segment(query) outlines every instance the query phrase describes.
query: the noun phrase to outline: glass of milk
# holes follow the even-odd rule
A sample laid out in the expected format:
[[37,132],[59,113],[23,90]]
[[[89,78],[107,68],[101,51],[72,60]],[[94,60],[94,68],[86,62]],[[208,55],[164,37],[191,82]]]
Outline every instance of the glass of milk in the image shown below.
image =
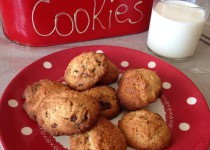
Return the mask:
[[208,0],[154,0],[149,30],[148,34],[147,45],[149,49],[158,55],[168,58],[177,59],[184,59],[193,56],[197,47],[199,39],[203,29],[204,25],[209,13],[210,1]]

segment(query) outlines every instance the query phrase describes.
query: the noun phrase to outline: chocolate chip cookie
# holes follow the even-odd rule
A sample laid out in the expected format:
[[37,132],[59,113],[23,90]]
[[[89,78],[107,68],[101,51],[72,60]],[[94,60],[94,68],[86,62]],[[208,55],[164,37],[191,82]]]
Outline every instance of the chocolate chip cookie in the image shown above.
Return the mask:
[[126,140],[125,140],[124,136],[118,128],[108,120],[102,117],[100,118],[99,118],[95,126],[89,131],[82,134],[77,134],[70,137],[70,150],[126,150],[127,148]]
[[103,77],[102,77],[98,83],[98,84],[103,85],[107,85],[112,83],[117,82],[119,74],[119,71],[116,65],[108,59],[107,58],[108,66],[107,70],[106,72]]
[[118,83],[117,95],[119,99],[119,101],[122,107],[128,110],[136,110],[141,108],[149,104],[150,103],[155,102],[158,97],[161,93],[162,89],[162,84],[160,79],[156,72],[150,70],[148,69],[143,68],[139,69],[131,69],[124,72]]
[[128,144],[129,145],[134,148],[139,149],[146,149],[159,150],[168,147],[170,143],[171,139],[171,135],[170,130],[167,125],[164,121],[161,116],[155,113],[145,110],[138,110],[136,111],[130,112],[124,115],[118,123],[118,127],[120,128],[122,132],[125,136]]
[[104,85],[100,86],[96,86],[90,89],[83,92],[85,94],[89,95],[93,97],[99,102],[101,109],[101,116],[102,116],[108,119],[111,119],[117,116],[120,112],[120,108],[116,94],[116,92],[114,88]]
[[45,99],[40,105],[39,110],[37,114],[37,121],[40,126],[46,131],[51,134],[56,136],[63,135],[72,135],[72,134],[84,132],[91,128],[95,123],[100,114],[100,107],[96,100],[93,99],[93,97],[77,92],[74,92],[64,91],[61,93],[56,93],[49,96],[45,98]]
[[23,107],[28,115],[32,120],[36,121],[36,115],[38,108],[40,104],[43,100],[45,98],[53,93],[58,93],[67,90],[71,90],[67,86],[59,82],[53,81],[46,79],[44,79],[27,86],[23,94],[23,98],[25,99],[23,106]]
[[108,67],[107,60],[107,59],[104,54],[93,52],[85,52],[72,59],[65,70],[64,79],[69,86],[73,89],[75,90],[82,91],[86,90],[90,88],[98,82],[104,75],[107,70],[107,65]]

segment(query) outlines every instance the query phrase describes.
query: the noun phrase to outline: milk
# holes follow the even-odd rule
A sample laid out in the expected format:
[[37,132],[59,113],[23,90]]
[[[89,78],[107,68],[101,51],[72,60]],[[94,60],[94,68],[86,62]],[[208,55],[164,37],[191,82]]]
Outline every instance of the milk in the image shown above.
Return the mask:
[[[156,6],[152,11],[151,19],[150,24],[147,43],[148,47],[153,51],[158,54],[165,57],[174,58],[184,58],[189,57],[193,55],[197,46],[204,24],[205,20],[205,13],[203,10],[193,9],[188,9],[186,8],[184,12],[179,6],[169,5],[159,2]],[[197,5],[188,2],[182,1],[173,1],[169,2],[176,5],[184,6],[197,7]]]

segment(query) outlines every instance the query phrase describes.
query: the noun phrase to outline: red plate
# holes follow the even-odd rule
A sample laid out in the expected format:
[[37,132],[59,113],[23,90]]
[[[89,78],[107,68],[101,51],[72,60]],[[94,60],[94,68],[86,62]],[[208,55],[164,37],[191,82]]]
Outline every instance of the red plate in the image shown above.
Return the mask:
[[[112,61],[116,64],[121,71],[124,71],[130,68],[137,68],[144,67],[156,71],[162,80],[163,84],[162,85],[164,89],[162,97],[154,103],[149,105],[146,109],[159,113],[164,118],[171,129],[172,133],[172,141],[171,146],[167,149],[174,150],[186,149],[201,150],[207,150],[210,142],[210,113],[206,101],[199,90],[189,78],[188,78],[181,72],[174,67],[159,59],[144,53],[126,48],[109,46],[87,46],[85,47],[78,47],[65,50],[49,55],[38,60],[27,67],[16,76],[9,84],[4,93],[0,102],[0,140],[3,147],[7,150],[21,149],[22,150],[28,149],[33,150],[41,149],[45,150],[54,149],[58,150],[66,148],[69,148],[69,137],[65,136],[57,137],[53,137],[45,132],[34,122],[29,119],[22,107],[23,102],[22,94],[27,85],[32,83],[41,79],[48,79],[61,81],[66,67],[69,61],[74,57],[85,51],[92,51],[103,52]],[[117,117],[118,118],[112,120],[115,124],[122,114]]]

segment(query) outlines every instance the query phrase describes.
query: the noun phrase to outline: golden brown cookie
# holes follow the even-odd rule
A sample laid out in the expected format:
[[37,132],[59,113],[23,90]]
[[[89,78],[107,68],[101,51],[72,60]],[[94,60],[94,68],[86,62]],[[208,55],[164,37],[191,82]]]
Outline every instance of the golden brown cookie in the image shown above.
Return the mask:
[[116,92],[114,88],[104,85],[102,86],[97,86],[83,92],[83,93],[91,96],[95,98],[99,103],[101,107],[102,113],[101,111],[101,116],[102,116],[108,119],[111,119],[117,116],[120,112],[120,108],[116,94]]
[[25,101],[23,105],[23,107],[27,113],[30,118],[35,121],[36,119],[36,113],[38,109],[39,105],[43,100],[45,98],[49,95],[53,93],[58,93],[62,91],[69,90],[71,90],[67,86],[59,82],[53,81],[52,81],[45,79],[46,80],[41,80],[32,84],[32,85],[27,86],[23,94],[23,99],[24,97]]
[[72,134],[84,132],[91,128],[95,123],[100,114],[100,107],[96,100],[93,99],[93,97],[77,92],[74,92],[64,91],[61,93],[56,93],[49,96],[45,98],[45,99],[40,105],[39,110],[37,114],[37,121],[40,126],[46,131],[51,134],[56,136],[61,135],[72,135]]
[[161,116],[155,113],[145,110],[138,110],[136,111],[130,112],[124,115],[118,123],[118,127],[120,128],[122,132],[125,136],[128,144],[129,145],[134,148],[138,149],[159,150],[169,146],[171,138],[171,135],[170,130],[167,125],[161,117]]
[[106,72],[103,77],[102,77],[98,83],[99,84],[103,85],[107,85],[112,83],[117,82],[119,74],[119,71],[116,65],[109,60],[107,58],[108,66],[107,70]]
[[141,108],[155,101],[160,94],[162,90],[162,84],[160,79],[156,72],[146,69],[143,68],[139,69],[132,69],[128,70],[123,74],[118,83],[118,87],[117,94],[119,101],[122,106],[123,107],[128,110],[136,110]]
[[95,126],[89,131],[82,134],[77,134],[70,137],[70,150],[126,150],[127,148],[126,140],[120,130],[113,124],[108,120],[102,117],[100,118],[99,118]]
[[102,54],[93,52],[85,52],[83,53],[71,60],[67,67],[65,71],[64,78],[64,79],[66,82],[72,89],[80,91],[86,90],[90,88],[98,82],[103,76],[107,70],[107,61],[106,57]]

